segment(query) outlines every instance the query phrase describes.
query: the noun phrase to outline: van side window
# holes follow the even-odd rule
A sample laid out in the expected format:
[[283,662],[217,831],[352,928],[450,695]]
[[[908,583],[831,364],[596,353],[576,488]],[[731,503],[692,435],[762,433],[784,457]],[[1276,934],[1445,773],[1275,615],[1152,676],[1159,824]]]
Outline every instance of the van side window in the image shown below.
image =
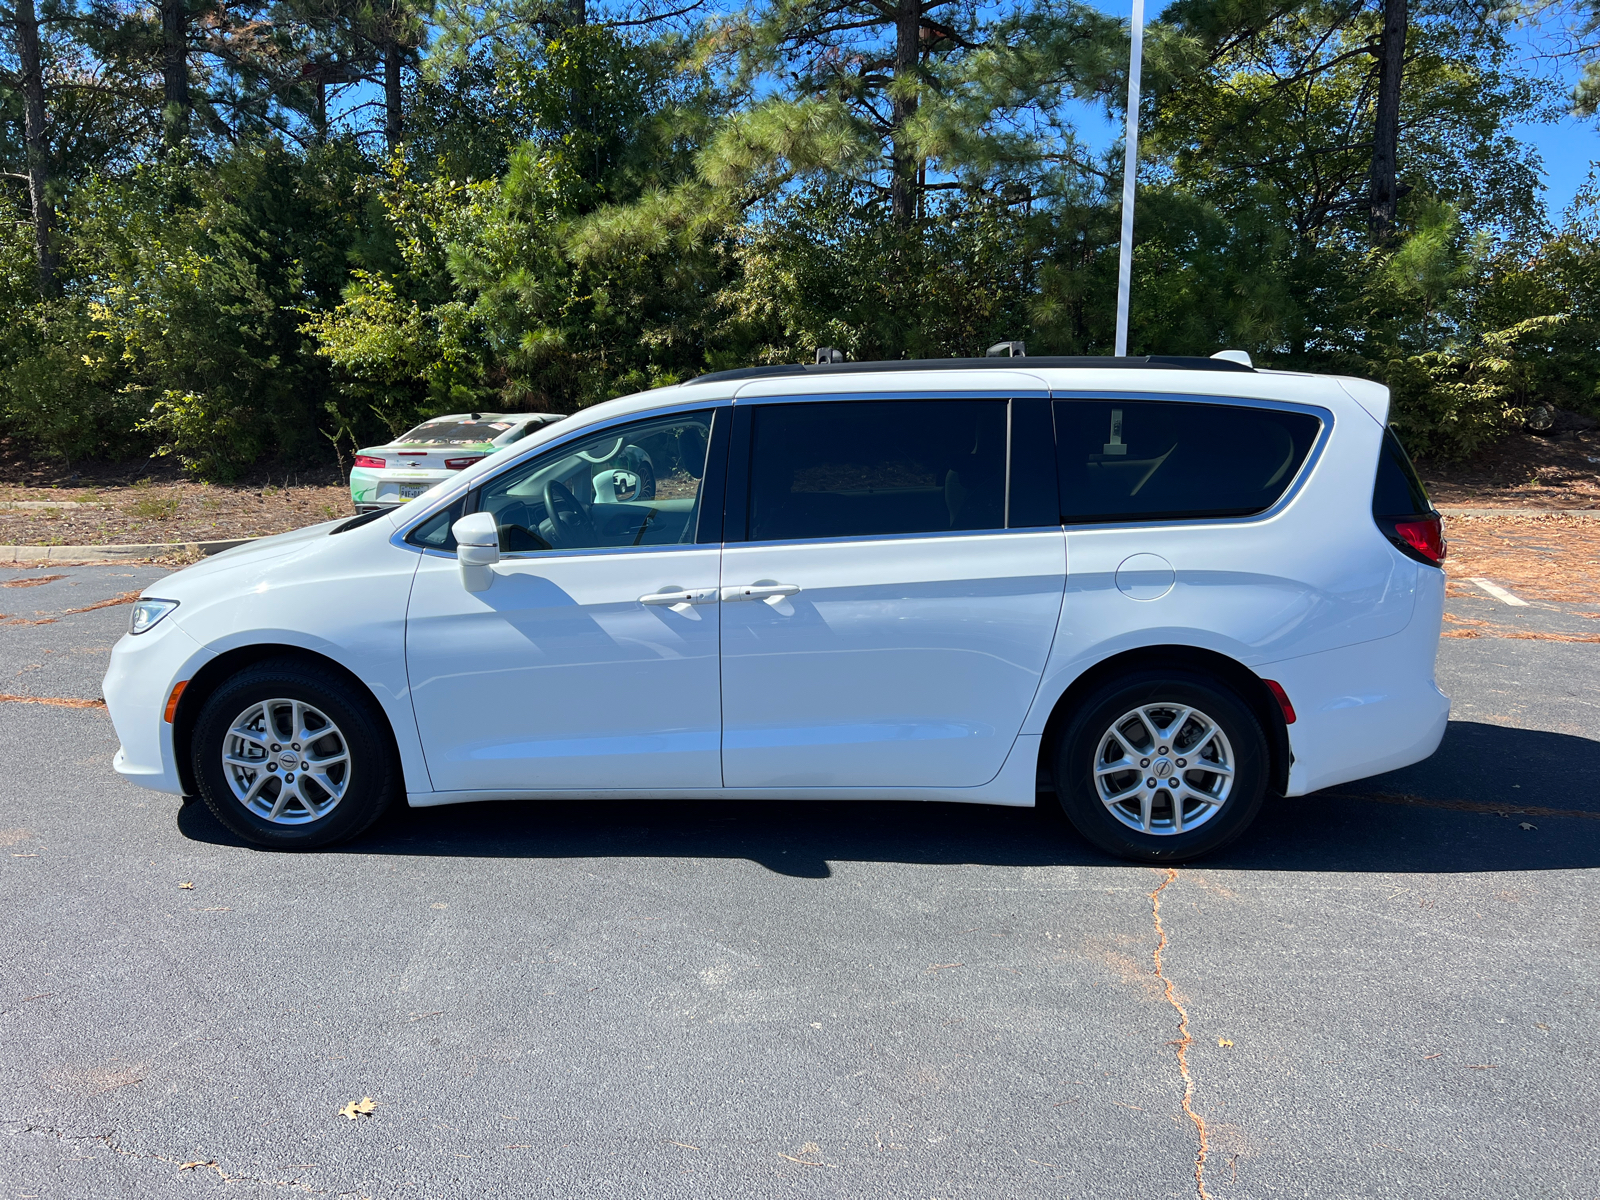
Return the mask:
[[1159,401],[1071,400],[1054,402],[1061,512],[1066,523],[1191,519],[1253,515],[1272,507],[1293,482],[1316,439],[1322,422],[1309,414],[1238,405]]
[[1006,400],[910,400],[825,402],[761,405],[754,409],[750,469],[749,538],[754,541],[806,539],[998,529],[1005,525]]

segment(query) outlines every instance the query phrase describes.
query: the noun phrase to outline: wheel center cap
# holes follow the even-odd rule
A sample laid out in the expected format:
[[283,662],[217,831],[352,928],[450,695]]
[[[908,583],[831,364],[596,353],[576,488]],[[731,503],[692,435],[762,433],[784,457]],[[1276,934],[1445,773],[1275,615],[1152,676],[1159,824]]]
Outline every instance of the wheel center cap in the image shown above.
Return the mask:
[[1165,759],[1158,759],[1153,767],[1154,774],[1159,778],[1166,778],[1173,772],[1173,766],[1171,762]]
[[294,767],[298,762],[298,756],[291,753],[286,752],[279,755],[279,762],[284,766],[290,768]]

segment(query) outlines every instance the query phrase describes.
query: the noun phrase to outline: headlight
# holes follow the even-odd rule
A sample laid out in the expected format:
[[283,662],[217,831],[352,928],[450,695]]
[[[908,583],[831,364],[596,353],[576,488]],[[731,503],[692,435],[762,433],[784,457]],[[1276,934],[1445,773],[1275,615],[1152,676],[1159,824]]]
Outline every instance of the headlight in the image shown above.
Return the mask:
[[134,604],[130,617],[130,625],[129,632],[134,635],[142,634],[152,628],[180,605],[178,601],[149,598],[139,600]]

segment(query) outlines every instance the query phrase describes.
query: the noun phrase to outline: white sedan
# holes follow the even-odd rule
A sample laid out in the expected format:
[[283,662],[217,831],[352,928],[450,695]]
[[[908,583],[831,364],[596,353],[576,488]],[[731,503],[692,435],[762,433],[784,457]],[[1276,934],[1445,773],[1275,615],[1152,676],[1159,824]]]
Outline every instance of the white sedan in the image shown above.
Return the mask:
[[540,413],[510,414],[477,412],[433,417],[386,444],[358,450],[350,478],[352,501],[357,513],[397,506],[417,497],[454,473],[562,418],[560,414]]
[[1224,845],[1248,827],[1268,794],[1298,796],[1422,760],[1440,744],[1450,705],[1433,680],[1444,599],[1441,522],[1386,421],[1388,391],[1365,381],[1266,371],[1209,359],[1030,359],[755,367],[597,405],[480,460],[416,503],[274,537],[212,557],[149,588],[113,654],[103,690],[121,742],[115,769],[147,788],[200,796],[227,827],[261,846],[302,849],[357,835],[402,796],[412,806],[530,798],[890,799],[1031,805],[1051,792],[1081,834],[1109,853],[1149,862],[1178,862]]

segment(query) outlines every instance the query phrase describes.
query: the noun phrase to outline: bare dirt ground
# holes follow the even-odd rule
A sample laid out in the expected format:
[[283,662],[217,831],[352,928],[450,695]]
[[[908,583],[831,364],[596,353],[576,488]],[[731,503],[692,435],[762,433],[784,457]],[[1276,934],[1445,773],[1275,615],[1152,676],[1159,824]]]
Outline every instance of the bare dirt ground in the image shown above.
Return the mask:
[[165,460],[138,460],[123,464],[46,462],[28,458],[0,439],[0,545],[97,545],[171,543],[247,538],[279,533],[354,513],[345,477],[336,466],[264,468],[233,485],[202,484],[186,478],[176,464]]
[[1600,508],[1600,430],[1591,419],[1563,413],[1556,430],[1547,436],[1519,433],[1461,463],[1419,460],[1418,467],[1436,504],[1481,507]]

